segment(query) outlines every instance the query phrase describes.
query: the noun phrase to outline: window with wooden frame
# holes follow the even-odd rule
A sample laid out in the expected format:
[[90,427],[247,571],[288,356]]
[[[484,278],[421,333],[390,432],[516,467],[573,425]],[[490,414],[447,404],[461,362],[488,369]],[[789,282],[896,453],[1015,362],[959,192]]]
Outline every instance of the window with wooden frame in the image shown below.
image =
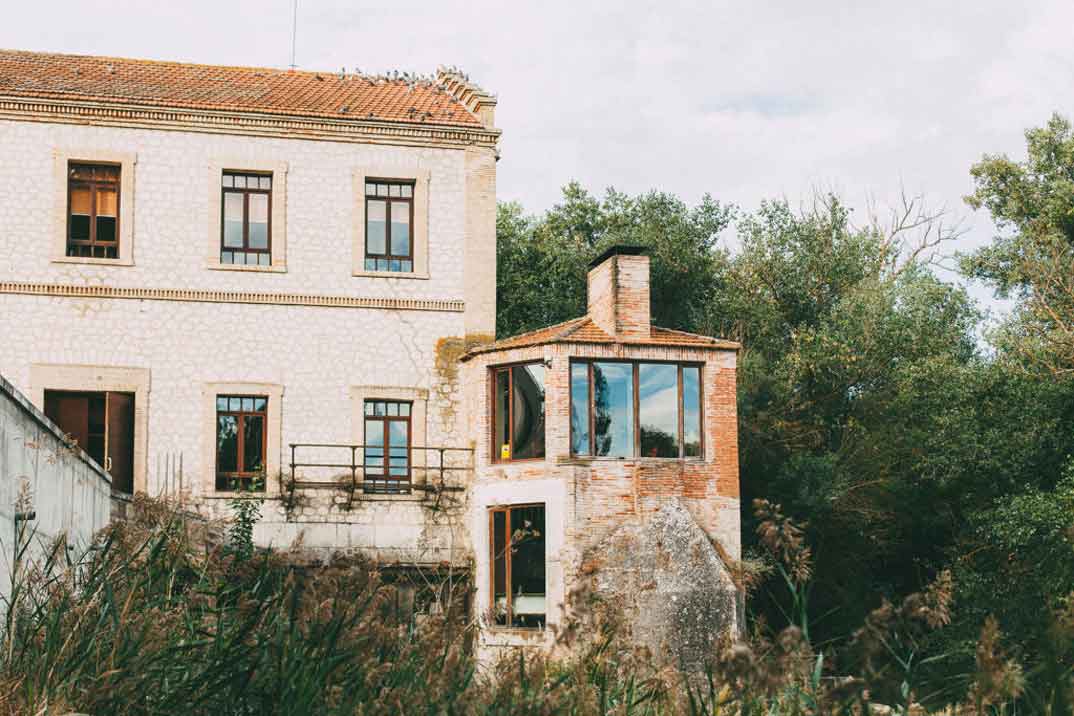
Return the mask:
[[399,401],[370,399],[364,402],[364,465],[363,476],[364,492],[378,494],[408,494],[411,488],[411,424],[412,404],[408,401]]
[[97,164],[78,162],[68,162],[68,200],[66,256],[117,259],[119,255],[120,167],[115,164]]
[[44,390],[44,413],[112,477],[112,485],[115,490],[128,494],[133,492],[135,397],[134,393],[103,391],[80,391]]
[[496,368],[492,371],[494,392],[492,407],[493,443],[493,461],[540,459],[545,458],[545,367],[543,363],[536,362]]
[[265,490],[265,462],[267,447],[267,396],[258,396],[219,395],[216,400],[216,489],[220,491],[255,488],[259,491]]
[[573,455],[601,457],[691,458],[703,455],[701,365],[658,362],[572,361],[570,369],[570,397],[571,451]]
[[224,264],[271,266],[272,200],[272,173],[223,171],[222,176],[222,208],[220,262]]
[[367,179],[365,185],[365,270],[370,271],[401,272],[409,273],[414,270],[413,226],[414,210],[414,182]]
[[493,623],[498,626],[521,628],[544,628],[546,619],[546,577],[545,508],[542,504],[489,508],[491,601],[490,608]]

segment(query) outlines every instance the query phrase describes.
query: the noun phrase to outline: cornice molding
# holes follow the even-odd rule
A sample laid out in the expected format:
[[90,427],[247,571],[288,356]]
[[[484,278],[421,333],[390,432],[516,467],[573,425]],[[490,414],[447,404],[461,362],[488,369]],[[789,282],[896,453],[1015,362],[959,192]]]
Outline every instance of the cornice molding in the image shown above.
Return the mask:
[[213,111],[128,104],[119,104],[0,95],[0,119],[59,123],[92,124],[138,128],[307,139],[413,146],[430,146],[451,148],[478,145],[495,148],[501,131],[495,129],[446,125],[425,125],[363,119],[335,120],[331,118],[309,117],[266,113]]
[[359,297],[271,292],[255,292],[185,289],[135,288],[94,285],[73,285],[25,282],[0,282],[0,294],[14,294],[72,298],[149,300],[214,303],[229,303],[364,309],[373,309],[448,312],[464,312],[465,301],[436,299]]

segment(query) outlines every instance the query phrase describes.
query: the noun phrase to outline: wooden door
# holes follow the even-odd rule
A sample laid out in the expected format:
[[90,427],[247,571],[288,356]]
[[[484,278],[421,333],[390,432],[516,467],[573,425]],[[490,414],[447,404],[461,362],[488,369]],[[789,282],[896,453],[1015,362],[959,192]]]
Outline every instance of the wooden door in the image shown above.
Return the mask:
[[107,423],[106,444],[108,469],[113,479],[112,488],[130,495],[133,491],[133,453],[134,431],[134,394],[108,392],[107,397]]

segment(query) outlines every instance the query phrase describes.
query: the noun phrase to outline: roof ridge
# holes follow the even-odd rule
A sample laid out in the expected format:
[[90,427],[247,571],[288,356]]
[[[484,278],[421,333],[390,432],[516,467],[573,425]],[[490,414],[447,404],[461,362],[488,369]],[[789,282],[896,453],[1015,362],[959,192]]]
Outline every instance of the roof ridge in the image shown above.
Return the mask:
[[[28,56],[94,60],[127,63],[150,64],[193,68],[262,71],[286,75],[327,76],[338,76],[339,70],[319,69],[299,69],[272,67],[257,65],[214,64],[210,63],[137,57],[128,57],[27,50],[8,48],[0,48],[0,54],[9,53]],[[382,80],[392,82],[409,83],[404,77],[390,77],[386,74],[373,74],[362,72],[356,68],[355,72],[347,72],[346,76],[372,80]],[[415,75],[418,79],[433,86],[437,86],[436,75]],[[405,76],[412,74],[404,72]]]

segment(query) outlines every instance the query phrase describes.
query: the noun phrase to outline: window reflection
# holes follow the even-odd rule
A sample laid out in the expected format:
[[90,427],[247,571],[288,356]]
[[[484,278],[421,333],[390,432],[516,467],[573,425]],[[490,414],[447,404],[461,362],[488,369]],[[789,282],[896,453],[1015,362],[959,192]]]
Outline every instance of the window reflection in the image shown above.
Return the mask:
[[571,363],[571,450],[573,454],[588,454],[590,450],[589,370],[587,363]]
[[596,454],[600,456],[621,457],[633,456],[633,392],[632,365],[623,363],[593,363],[594,443]]
[[638,368],[639,384],[639,427],[640,455],[644,457],[679,457],[678,417],[679,412],[678,399],[678,366],[671,364],[640,364]]
[[682,368],[683,382],[684,445],[684,456],[695,457],[701,455],[701,420],[700,397],[700,368],[692,366],[687,366]]

